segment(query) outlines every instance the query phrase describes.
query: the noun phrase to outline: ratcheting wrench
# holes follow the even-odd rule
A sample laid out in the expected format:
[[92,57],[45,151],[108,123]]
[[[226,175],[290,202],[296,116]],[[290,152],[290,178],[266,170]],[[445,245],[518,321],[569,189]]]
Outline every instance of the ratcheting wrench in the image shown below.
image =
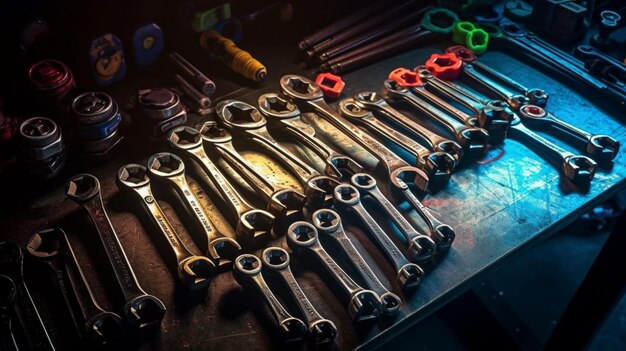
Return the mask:
[[357,270],[367,286],[378,295],[382,304],[382,315],[388,317],[396,316],[400,311],[402,304],[401,298],[389,291],[380,281],[372,270],[369,265],[356,249],[346,234],[341,223],[341,219],[338,213],[329,209],[320,209],[312,214],[312,223],[317,229],[319,234],[331,238],[338,243],[349,259],[354,268]]
[[167,182],[167,184],[173,187],[178,194],[184,206],[194,219],[196,224],[196,228],[193,232],[199,241],[207,240],[207,253],[219,269],[230,268],[233,262],[233,259],[239,255],[242,249],[240,245],[233,239],[226,236],[217,229],[210,220],[206,211],[195,194],[190,188],[185,176],[185,166],[183,160],[176,155],[168,152],[163,152],[152,155],[148,160],[147,167],[151,177],[155,179]]
[[379,297],[373,291],[364,289],[351,279],[348,274],[344,272],[334,260],[322,246],[319,241],[317,230],[312,224],[303,221],[294,223],[288,228],[287,239],[287,244],[296,254],[306,254],[314,256],[335,281],[342,289],[349,302],[347,308],[350,315],[355,322],[360,322],[378,318],[382,307]]
[[163,236],[166,240],[176,262],[178,279],[191,290],[196,290],[204,288],[208,286],[212,272],[215,267],[214,263],[206,257],[195,255],[186,247],[158,204],[152,193],[147,168],[138,164],[127,164],[120,168],[117,175],[117,183],[120,190],[126,191],[141,201],[142,206],[149,215],[152,222],[160,231]]
[[282,147],[268,132],[266,126],[267,122],[264,116],[254,107],[243,102],[231,100],[224,100],[217,104],[216,109],[216,116],[225,127],[235,135],[251,141],[260,146],[293,173],[301,183],[305,190],[305,194],[312,204],[324,204],[332,201],[332,190],[339,182],[335,179],[321,174],[287,150]]
[[252,246],[257,246],[266,242],[270,238],[275,217],[266,211],[255,208],[247,202],[242,197],[220,171],[216,165],[210,160],[203,146],[203,138],[199,131],[189,127],[181,126],[171,130],[168,135],[168,140],[171,146],[193,159],[201,166],[203,170],[215,185],[235,220],[236,224],[235,230],[240,241]]
[[142,329],[159,326],[166,311],[164,304],[154,296],[146,294],[140,286],[104,207],[100,190],[100,183],[95,176],[88,174],[78,174],[68,180],[66,186],[66,193],[69,198],[80,205],[88,213],[101,240],[107,256],[125,300],[123,311],[125,321],[135,328]]
[[258,102],[259,111],[267,117],[270,126],[286,132],[310,149],[323,159],[325,163],[324,173],[327,175],[337,179],[344,179],[355,173],[363,172],[363,167],[358,163],[348,156],[337,152],[325,143],[316,137],[316,133],[314,128],[300,118],[300,111],[297,106],[278,94],[272,93],[260,95]]

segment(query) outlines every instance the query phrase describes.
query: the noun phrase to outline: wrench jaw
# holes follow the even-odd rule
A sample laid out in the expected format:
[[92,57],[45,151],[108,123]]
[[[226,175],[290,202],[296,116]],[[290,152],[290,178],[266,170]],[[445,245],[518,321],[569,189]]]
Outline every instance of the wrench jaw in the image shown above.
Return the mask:
[[530,99],[524,95],[516,94],[514,94],[507,98],[506,101],[510,108],[514,111],[519,111],[521,107],[526,105],[530,103]]
[[86,321],[85,330],[85,334],[94,344],[103,346],[121,338],[124,332],[124,328],[122,320],[117,314],[109,312],[104,312]]
[[434,241],[429,237],[424,235],[418,235],[408,240],[407,257],[410,261],[425,267],[431,265],[434,260],[434,256],[436,251],[436,245]]
[[455,141],[451,140],[443,140],[436,144],[433,151],[438,152],[443,152],[453,156],[455,160],[457,165],[461,162],[464,153],[463,149],[460,144]]
[[285,95],[293,99],[307,101],[312,100],[323,99],[323,93],[320,88],[307,78],[297,75],[286,75],[281,78],[280,83],[281,89]]
[[431,239],[435,242],[438,255],[443,255],[449,251],[456,236],[455,232],[452,227],[446,224],[439,224],[431,230]]
[[258,105],[259,109],[264,115],[281,119],[286,118],[292,118],[297,117],[301,114],[297,106],[285,98],[278,94],[274,93],[268,93],[260,96],[258,100]]
[[133,328],[141,330],[147,330],[160,327],[161,321],[165,315],[166,309],[164,305],[160,300],[153,296],[145,294],[135,297],[126,303],[123,309],[124,319]]
[[382,306],[381,312],[382,316],[387,318],[396,316],[399,314],[401,306],[402,306],[402,302],[399,296],[388,291],[379,296]]
[[215,109],[217,117],[227,126],[235,129],[239,128],[244,129],[256,129],[264,127],[266,124],[266,119],[256,108],[244,102],[232,100],[225,100],[218,103]]
[[92,198],[100,193],[100,185],[98,179],[92,175],[88,174],[78,174],[69,179],[66,184],[66,194],[69,198],[78,203],[84,202]]
[[202,146],[202,137],[198,131],[190,127],[185,126],[181,126],[175,128],[170,131],[167,137],[169,144],[174,148],[178,150],[183,150],[193,152],[192,150]]
[[323,208],[332,206],[334,195],[334,188],[340,184],[340,182],[327,176],[315,176],[307,181],[305,189],[306,200],[308,204],[314,208]]
[[178,275],[180,280],[191,290],[199,290],[207,287],[210,282],[213,271],[215,267],[214,263],[206,257],[198,256],[191,256],[181,261],[178,267]]
[[364,172],[364,167],[349,157],[341,155],[335,155],[330,157],[326,161],[325,174],[335,177],[338,179],[344,179],[348,178],[354,174]]
[[363,289],[353,294],[349,303],[348,310],[349,315],[351,316],[354,322],[359,323],[365,322],[371,320],[376,320],[379,316],[382,309],[382,304],[380,298],[372,291]]
[[270,201],[266,210],[275,216],[275,220],[273,226],[275,235],[283,235],[291,224],[295,222],[303,219],[303,209],[307,200],[306,196],[292,189],[282,189],[272,194]]
[[486,154],[488,148],[489,140],[489,136],[488,132],[484,129],[480,128],[465,128],[458,133],[458,140],[460,144],[464,150],[464,154],[468,157],[474,159],[478,159],[482,157]]
[[120,189],[127,189],[127,190],[139,188],[149,185],[149,179],[147,170],[144,166],[137,164],[128,164],[120,168],[118,172],[117,181]]
[[593,135],[590,139],[587,145],[586,150],[587,154],[597,161],[604,164],[611,162],[617,155],[619,151],[620,147],[620,142],[609,136],[605,135]]
[[444,152],[435,151],[418,158],[418,168],[422,169],[427,174],[430,181],[430,188],[437,188],[447,183],[451,176],[456,166],[456,159],[451,155]]
[[389,178],[393,186],[398,189],[402,190],[408,188],[407,183],[412,183],[421,191],[427,192],[429,189],[429,178],[427,174],[422,170],[416,167],[410,166],[404,166],[395,169],[391,173]]
[[149,158],[148,163],[148,171],[160,177],[173,177],[183,175],[185,171],[184,163],[178,156],[168,152],[163,152],[155,154]]
[[241,215],[235,229],[237,236],[241,238],[241,241],[250,247],[258,247],[266,243],[271,236],[273,225],[274,227],[275,218],[272,214],[263,210],[254,209],[247,211]]
[[242,248],[236,240],[228,237],[218,237],[210,239],[208,246],[208,256],[212,259],[216,266],[216,270],[220,272],[227,268],[231,268],[235,258],[241,254]]
[[408,263],[399,270],[396,278],[398,283],[403,290],[408,291],[416,289],[420,284],[425,273],[417,264],[412,263]]
[[27,244],[26,249],[32,256],[43,259],[51,259],[56,256],[58,256],[60,252],[61,246],[56,230],[52,229],[48,229],[37,232],[33,235],[32,235]]
[[309,325],[309,334],[311,339],[311,343],[316,346],[319,347],[332,344],[336,338],[337,332],[337,328],[333,322],[329,320],[323,319],[314,322]]
[[512,113],[507,107],[506,109],[493,106],[493,108],[480,108],[478,115],[478,124],[489,133],[490,141],[489,139],[490,144],[495,145],[501,144],[506,137],[513,117]]
[[580,155],[571,155],[564,158],[562,166],[563,171],[566,177],[576,185],[585,187],[589,185],[595,174],[595,170],[597,165],[595,161],[588,157]]

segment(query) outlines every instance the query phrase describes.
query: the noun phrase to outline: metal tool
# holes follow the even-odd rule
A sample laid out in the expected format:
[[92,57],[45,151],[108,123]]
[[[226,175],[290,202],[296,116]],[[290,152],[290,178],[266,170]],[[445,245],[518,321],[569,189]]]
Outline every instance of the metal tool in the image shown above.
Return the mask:
[[343,292],[348,301],[348,312],[355,322],[362,322],[373,319],[377,319],[382,309],[382,305],[377,294],[370,290],[366,290],[351,279],[347,273],[345,273],[322,246],[319,242],[317,230],[312,224],[300,221],[292,224],[289,228],[287,235],[287,244],[296,254],[305,254],[313,256],[324,268],[331,276]]
[[417,232],[413,227],[390,201],[383,194],[378,187],[376,179],[368,174],[361,173],[351,176],[351,184],[360,191],[361,196],[369,196],[376,200],[376,201],[391,220],[395,223],[407,240],[409,244],[408,249],[408,256],[410,260],[416,259],[420,256],[419,248],[427,249],[436,245],[437,253],[443,253],[449,250],[455,238],[455,233],[452,227],[446,224],[441,223],[428,209],[424,207],[417,211],[418,215],[422,218],[428,227],[426,231],[429,237],[425,237],[424,235]]
[[344,231],[339,214],[333,210],[327,209],[321,209],[316,211],[312,215],[312,223],[315,227],[320,235],[332,238],[344,251],[353,267],[357,270],[367,286],[369,288],[378,295],[382,305],[382,315],[386,317],[392,317],[399,314],[402,304],[402,300],[398,296],[391,292],[382,284],[365,259],[360,254],[354,246]]
[[286,250],[278,247],[271,247],[264,250],[261,255],[261,259],[264,267],[271,271],[276,273],[287,287],[291,296],[296,302],[308,326],[309,335],[313,344],[317,346],[332,344],[337,334],[337,329],[335,325],[332,321],[322,317],[308,299],[300,287],[292,273],[290,267],[290,257]]
[[[440,185],[445,184],[450,178],[453,171],[456,166],[456,161],[454,157],[447,153],[436,151],[432,152],[421,144],[378,119],[371,111],[361,108],[357,102],[356,98],[348,98],[341,101],[338,106],[341,115],[360,124],[365,126],[377,134],[395,143],[413,155],[416,159],[416,165],[427,174],[432,189],[435,184]],[[377,93],[371,92],[365,92],[357,95],[366,100],[368,95],[374,95]]]
[[204,149],[202,135],[195,129],[183,126],[172,129],[168,135],[169,144],[175,149],[180,151],[197,162],[214,184],[224,201],[236,224],[235,229],[240,242],[256,247],[264,243],[269,239],[275,219],[273,215],[266,211],[255,208],[247,202],[223,175],[216,166],[209,158]]
[[[360,194],[357,188],[348,184],[343,184],[336,187],[335,192],[335,203],[338,209],[351,211],[358,216],[367,231],[381,249],[396,271],[396,279],[402,288],[408,290],[418,287],[424,275],[424,271],[417,264],[409,262],[404,255],[390,238],[373,218],[360,201]],[[435,245],[432,240],[427,241],[423,240],[416,241],[410,244],[413,244],[412,251],[413,262],[417,262],[431,264],[435,251]]]
[[208,286],[215,264],[207,257],[195,255],[188,250],[170,223],[158,204],[152,193],[147,168],[138,164],[127,164],[120,168],[117,175],[117,183],[120,190],[126,191],[132,194],[140,201],[142,206],[149,215],[152,222],[160,231],[163,236],[166,240],[176,262],[177,268],[177,275],[181,282],[191,290],[196,290],[204,288]]
[[321,174],[299,158],[281,146],[269,133],[266,127],[267,122],[265,118],[257,109],[250,105],[242,102],[231,100],[223,100],[216,107],[216,116],[224,126],[236,136],[250,140],[272,155],[278,161],[292,172],[304,187],[304,191],[309,203],[318,206],[332,202],[332,191],[339,182],[335,179]]
[[[465,156],[472,158],[478,158],[484,156],[487,150],[489,135],[485,129],[468,126],[454,119],[415,95],[412,91],[406,88],[402,87],[396,82],[392,80],[386,80],[384,83],[385,94],[391,97],[404,100],[417,109],[422,113],[442,125],[454,135],[456,139],[463,148]],[[447,104],[441,100],[440,103]]]
[[24,258],[22,250],[19,245],[13,242],[3,241],[0,244],[0,274],[6,276],[12,280],[15,286],[16,301],[15,308],[15,314],[23,330],[27,342],[31,350],[56,350],[45,327],[24,280],[23,269]]
[[17,351],[19,349],[12,330],[12,322],[11,315],[15,313],[15,306],[16,302],[17,288],[12,279],[5,275],[0,275],[0,349],[8,351]]
[[64,231],[59,228],[42,230],[36,233],[28,240],[27,250],[32,256],[48,265],[56,279],[78,332],[91,345],[103,346],[121,337],[124,329],[120,316],[115,313],[105,310],[98,304],[79,264],[73,249]]
[[259,194],[267,204],[267,211],[273,214],[276,219],[274,222],[274,232],[281,235],[285,233],[290,224],[296,221],[303,219],[303,210],[306,200],[306,196],[291,188],[276,184],[271,181],[259,173],[233,146],[231,134],[226,130],[218,126],[217,122],[210,121],[202,124],[200,132],[206,145],[219,153],[224,160],[237,171],[240,176]]
[[137,92],[137,101],[141,112],[145,117],[144,122],[152,131],[151,136],[154,141],[163,141],[162,136],[166,135],[168,131],[176,127],[184,124],[187,120],[187,112],[178,95],[172,90],[165,88],[158,88],[154,89],[144,89]]
[[364,170],[362,166],[350,157],[344,154],[340,154],[316,137],[316,133],[314,128],[300,118],[300,111],[297,106],[278,94],[272,93],[260,95],[258,102],[259,111],[267,117],[270,126],[288,133],[315,153],[324,160],[325,164],[324,173],[328,176],[341,180],[346,178],[355,173],[359,173]]
[[237,257],[233,266],[233,276],[238,283],[242,286],[255,288],[260,294],[274,316],[278,328],[285,343],[293,343],[301,341],[306,337],[307,327],[301,320],[292,316],[283,306],[275,296],[272,291],[266,283],[261,272],[262,266],[260,259],[253,255],[248,254],[244,254]]
[[611,79],[616,82],[621,82],[621,86],[626,86],[626,65],[622,62],[588,45],[579,45],[574,52],[574,55],[584,61],[585,67],[591,72],[603,75],[606,79]]
[[66,193],[69,198],[83,207],[89,216],[99,236],[124,298],[125,302],[123,309],[123,318],[130,326],[140,329],[145,329],[153,327],[159,327],[166,311],[164,304],[156,297],[148,294],[141,288],[104,207],[100,190],[100,183],[95,176],[88,174],[78,174],[69,179],[66,184]]
[[148,170],[151,176],[157,179],[164,181],[173,188],[178,193],[183,204],[194,219],[197,227],[193,232],[202,237],[198,240],[207,240],[207,250],[208,254],[218,268],[230,268],[234,259],[241,253],[242,247],[233,239],[226,236],[215,227],[209,218],[204,208],[195,194],[190,188],[186,180],[185,173],[185,166],[181,158],[174,154],[167,152],[163,152],[152,155],[148,160]]
[[177,74],[175,75],[175,79],[177,83],[179,88],[183,91],[184,95],[191,101],[196,104],[197,107],[206,109],[210,107],[211,103],[211,99],[199,91],[190,83],[181,76]]
[[171,60],[176,66],[180,72],[184,74],[187,78],[191,80],[193,85],[203,93],[206,97],[210,97],[215,91],[216,87],[214,82],[203,74],[201,71],[194,66],[177,52],[173,52],[169,54]]

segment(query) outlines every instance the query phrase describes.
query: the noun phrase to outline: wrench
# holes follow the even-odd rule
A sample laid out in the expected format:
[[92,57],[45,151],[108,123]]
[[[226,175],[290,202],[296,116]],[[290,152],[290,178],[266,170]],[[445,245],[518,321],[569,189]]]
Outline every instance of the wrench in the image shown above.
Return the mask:
[[[353,211],[360,218],[367,230],[385,254],[394,267],[397,273],[396,279],[401,287],[406,290],[418,287],[425,272],[417,264],[409,262],[395,244],[371,216],[361,203],[358,189],[351,185],[347,184],[343,184],[336,187],[335,192],[335,203],[338,208]],[[426,263],[430,262],[433,257],[434,249],[434,244],[430,247],[414,247],[415,254],[412,254],[414,261]]]
[[[384,123],[375,117],[372,112],[361,108],[355,98],[347,98],[339,102],[339,110],[342,115],[347,118],[363,125],[377,134],[382,136],[392,141],[416,157],[416,165],[426,173],[431,183],[431,188],[435,185],[445,184],[449,179],[456,165],[456,160],[450,154],[443,152],[432,152],[417,142]],[[359,94],[371,94],[368,92]]]
[[381,162],[389,175],[389,180],[393,187],[402,190],[408,189],[407,182],[412,183],[422,191],[428,190],[428,177],[425,172],[415,167],[411,166],[370,135],[362,131],[348,121],[330,108],[324,100],[322,91],[315,83],[304,77],[296,75],[286,75],[282,77],[280,82],[283,93],[288,97],[302,110],[309,110],[317,113],[353,140],[367,150]]
[[238,283],[244,287],[253,287],[259,291],[267,305],[273,314],[280,332],[285,343],[293,343],[301,341],[306,335],[307,328],[303,321],[290,315],[288,311],[283,306],[275,296],[272,291],[266,283],[261,272],[262,266],[260,259],[253,255],[249,254],[244,254],[237,257],[233,266],[233,276]]
[[[49,336],[24,280],[23,269],[24,256],[22,250],[18,244],[8,241],[2,241],[0,244],[0,274],[6,276],[14,283],[16,296],[14,314],[20,323],[25,335],[26,340],[31,350],[56,350]],[[8,292],[12,293],[12,287],[8,285]]]
[[341,288],[349,300],[347,309],[349,314],[356,323],[378,318],[382,308],[382,304],[377,295],[373,291],[362,288],[345,273],[322,246],[319,241],[317,230],[312,224],[301,221],[292,224],[289,228],[287,235],[287,244],[296,254],[306,254],[314,256]]
[[263,266],[276,273],[282,280],[287,287],[292,297],[296,302],[309,327],[308,331],[314,345],[319,346],[333,343],[337,333],[337,329],[332,321],[322,317],[308,299],[298,284],[290,268],[290,258],[288,253],[284,249],[277,247],[271,247],[264,250],[261,256]]
[[539,128],[551,127],[555,130],[570,138],[591,157],[597,161],[605,163],[612,161],[618,154],[620,146],[620,142],[607,135],[595,135],[563,121],[541,107],[533,105],[523,105],[518,112],[519,117],[530,126],[535,126]]
[[349,259],[354,268],[358,271],[368,287],[378,295],[382,305],[382,315],[388,317],[396,316],[400,311],[402,304],[401,298],[387,290],[387,289],[380,281],[367,263],[354,246],[346,234],[341,223],[341,219],[338,213],[329,209],[322,209],[315,211],[312,215],[312,223],[319,233],[331,238],[339,244]]
[[267,211],[273,214],[276,218],[274,225],[274,231],[278,234],[283,234],[291,223],[302,219],[303,215],[302,211],[306,201],[305,195],[291,188],[277,185],[272,183],[258,172],[234,147],[232,143],[232,136],[228,131],[218,126],[216,121],[203,122],[200,132],[206,145],[218,152],[220,156],[228,162],[267,203]]
[[287,132],[322,158],[325,163],[324,173],[329,176],[338,179],[344,179],[355,173],[359,173],[364,171],[363,167],[349,156],[339,153],[316,137],[316,133],[314,128],[300,118],[300,111],[297,106],[278,94],[272,93],[268,93],[260,96],[258,100],[259,111],[267,117],[271,128],[273,126],[279,130]]
[[198,290],[208,286],[212,272],[215,267],[214,263],[209,259],[203,256],[195,255],[188,250],[170,223],[158,204],[152,193],[147,168],[138,164],[127,164],[120,168],[117,175],[117,182],[118,188],[131,194],[139,200],[149,216],[154,225],[160,229],[161,233],[167,241],[176,262],[178,279],[191,290]]
[[241,241],[251,246],[257,246],[263,244],[269,239],[275,218],[273,215],[266,211],[254,208],[241,196],[219,170],[215,164],[208,157],[203,146],[203,140],[201,135],[197,130],[185,126],[181,126],[171,130],[168,135],[168,141],[173,148],[185,153],[185,155],[195,160],[201,167],[215,185],[221,196],[226,202],[231,213],[236,219],[236,233]]
[[148,159],[148,170],[153,178],[166,182],[179,194],[183,204],[192,215],[196,222],[198,231],[194,230],[194,233],[203,235],[207,238],[208,249],[207,251],[210,257],[217,266],[218,270],[226,267],[230,268],[235,257],[239,255],[242,249],[240,245],[233,239],[226,236],[219,231],[211,222],[205,210],[196,196],[187,183],[185,176],[185,166],[183,160],[176,155],[168,152],[156,153]]
[[80,334],[88,341],[96,345],[103,346],[121,337],[123,330],[122,320],[117,314],[105,310],[98,304],[78,262],[73,249],[64,231],[59,228],[39,231],[30,238],[27,247],[28,252],[34,257],[48,264],[54,274],[76,327]]
[[[401,86],[397,82],[387,79],[384,83],[384,89],[387,96],[404,100],[430,118],[436,121],[451,132],[462,147],[464,151],[464,155],[474,158],[482,157],[486,153],[489,135],[485,129],[468,126],[454,119],[415,95],[415,93],[426,92],[426,89],[414,89],[410,90]],[[447,104],[443,100],[439,99],[438,103]]]
[[0,349],[8,351],[17,351],[19,349],[12,331],[12,326],[11,315],[15,313],[15,307],[17,291],[17,288],[12,279],[4,275],[0,275]]
[[123,311],[125,321],[135,328],[144,329],[159,326],[165,314],[166,309],[162,302],[154,296],[146,294],[140,286],[103,205],[99,181],[95,176],[88,174],[78,174],[69,179],[66,184],[66,195],[72,200],[83,207],[89,215],[100,238],[125,300]]
[[321,174],[294,155],[280,146],[276,140],[268,133],[266,126],[266,119],[257,109],[250,105],[239,101],[229,100],[224,100],[216,105],[216,116],[227,129],[236,136],[238,136],[243,139],[251,140],[273,156],[294,174],[298,178],[305,189],[305,193],[310,204],[325,204],[332,201],[332,189],[340,183],[337,180]]

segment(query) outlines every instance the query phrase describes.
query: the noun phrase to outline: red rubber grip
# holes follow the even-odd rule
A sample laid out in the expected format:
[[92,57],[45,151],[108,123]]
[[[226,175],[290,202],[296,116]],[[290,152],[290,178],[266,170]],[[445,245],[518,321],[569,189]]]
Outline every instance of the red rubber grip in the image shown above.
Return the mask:
[[453,80],[457,78],[462,71],[462,67],[463,61],[454,54],[450,53],[446,54],[434,54],[426,61],[425,66],[435,77],[445,80]]

